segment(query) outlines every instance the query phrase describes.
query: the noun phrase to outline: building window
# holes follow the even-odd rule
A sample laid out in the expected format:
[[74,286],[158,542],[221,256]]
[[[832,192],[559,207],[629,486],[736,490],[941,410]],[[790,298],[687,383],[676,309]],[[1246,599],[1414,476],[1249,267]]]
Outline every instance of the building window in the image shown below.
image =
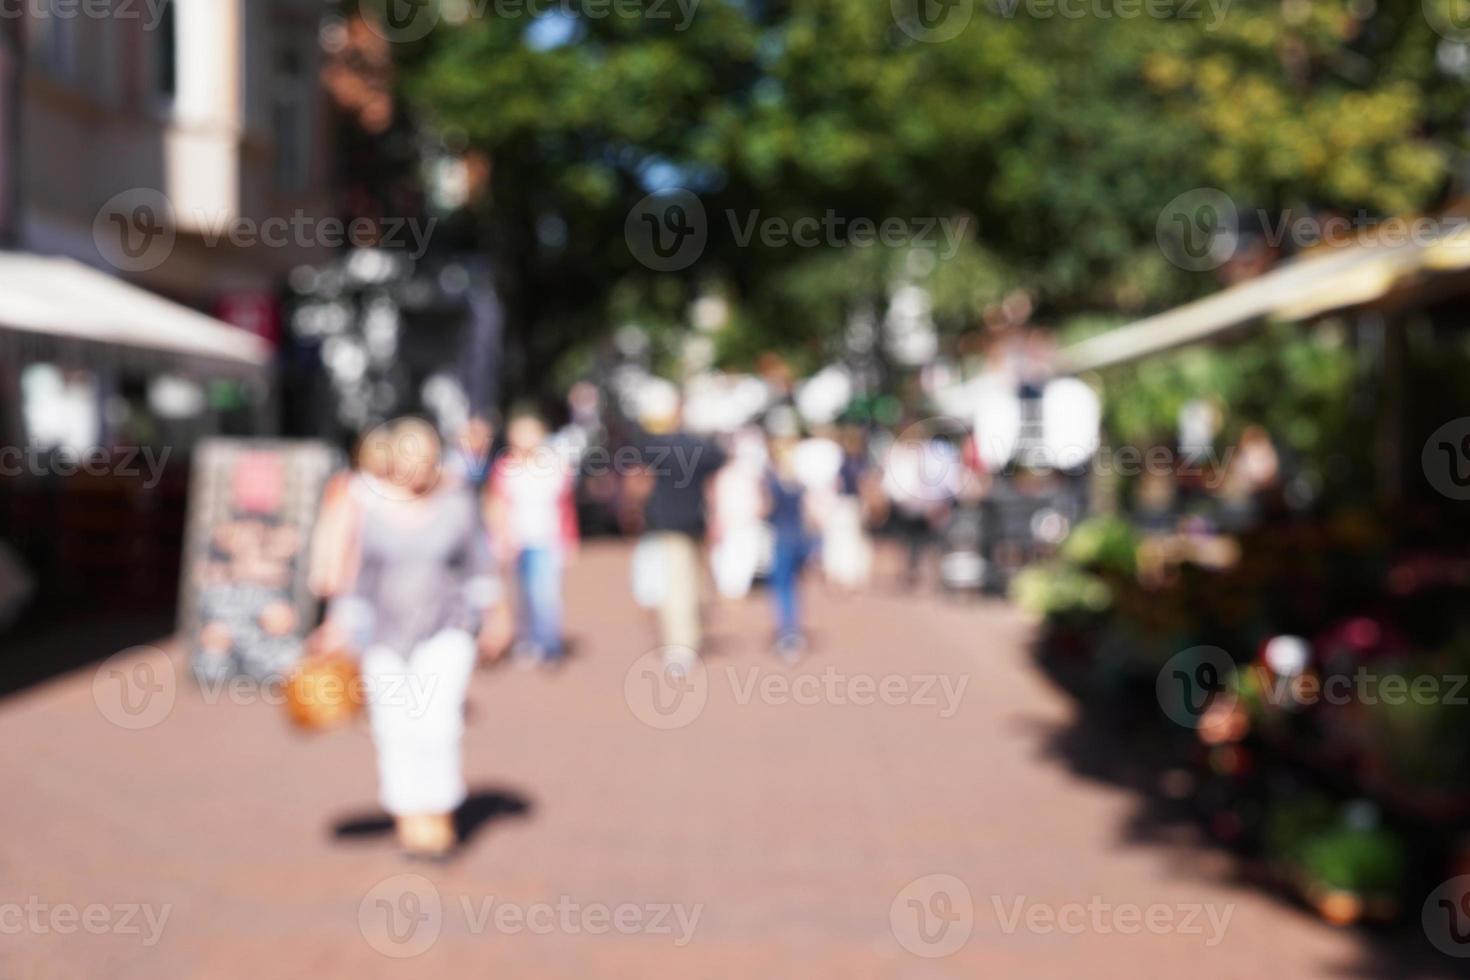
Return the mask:
[[154,91],[160,101],[171,103],[177,94],[178,70],[177,17],[176,3],[172,0],[163,0],[154,34],[155,38]]
[[93,86],[100,102],[110,105],[117,105],[123,102],[123,73],[121,55],[121,48],[124,42],[117,17],[109,16],[101,19],[96,26],[94,51],[96,58],[95,75]]
[[273,61],[272,129],[275,148],[275,178],[278,188],[284,191],[300,191],[307,186],[310,157],[307,72],[301,50],[295,46],[283,46],[276,49]]
[[43,72],[57,81],[68,82],[74,80],[76,68],[75,33],[77,12],[75,8],[62,9],[61,0],[45,0],[41,15],[36,18],[34,45],[37,59]]

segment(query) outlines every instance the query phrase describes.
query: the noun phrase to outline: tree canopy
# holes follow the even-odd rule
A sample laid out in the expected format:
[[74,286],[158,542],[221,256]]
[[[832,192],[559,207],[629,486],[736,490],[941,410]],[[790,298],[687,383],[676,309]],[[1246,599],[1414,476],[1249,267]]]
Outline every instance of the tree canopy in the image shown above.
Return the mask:
[[[1095,313],[1139,314],[1215,287],[1212,274],[1173,265],[1156,238],[1162,208],[1185,191],[1217,187],[1235,204],[1244,228],[1293,209],[1399,214],[1432,207],[1449,193],[1462,140],[1467,50],[1454,36],[1454,7],[1441,18],[1417,0],[988,0],[892,0],[568,0],[537,15],[480,10],[461,0],[459,14],[404,51],[404,92],[435,139],[483,154],[491,166],[488,192],[476,206],[474,239],[495,257],[529,378],[540,377],[570,350],[624,321],[677,330],[698,291],[724,292],[734,313],[720,350],[737,362],[767,347],[820,358],[854,309],[881,303],[896,275],[925,280],[942,330],[973,329],[985,309],[1011,289],[1026,289],[1045,323]],[[629,245],[628,218],[650,192],[677,187],[693,192],[708,235],[696,259],[673,271],[649,268]],[[853,221],[899,218],[913,240],[861,245]],[[906,253],[927,246],[920,229],[943,220],[958,229],[917,266]],[[762,229],[793,227],[818,228],[803,246]]]

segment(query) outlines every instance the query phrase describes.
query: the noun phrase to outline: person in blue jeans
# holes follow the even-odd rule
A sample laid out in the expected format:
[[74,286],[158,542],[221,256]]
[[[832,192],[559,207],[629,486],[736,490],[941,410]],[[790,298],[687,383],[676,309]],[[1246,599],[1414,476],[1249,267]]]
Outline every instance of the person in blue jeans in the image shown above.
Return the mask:
[[811,536],[808,529],[807,499],[804,484],[798,479],[793,463],[796,438],[787,436],[771,438],[770,449],[771,465],[765,477],[766,516],[774,534],[774,548],[769,583],[775,607],[777,625],[775,651],[784,659],[794,661],[806,650],[806,638],[801,625],[799,593],[802,573],[811,549]]
[[508,450],[492,468],[487,493],[487,508],[496,546],[517,583],[519,616],[515,657],[521,664],[555,664],[563,653],[562,620],[562,582],[564,566],[577,549],[578,536],[573,495],[573,474],[567,461],[547,441],[546,427],[537,416],[526,414],[513,419],[507,429]]

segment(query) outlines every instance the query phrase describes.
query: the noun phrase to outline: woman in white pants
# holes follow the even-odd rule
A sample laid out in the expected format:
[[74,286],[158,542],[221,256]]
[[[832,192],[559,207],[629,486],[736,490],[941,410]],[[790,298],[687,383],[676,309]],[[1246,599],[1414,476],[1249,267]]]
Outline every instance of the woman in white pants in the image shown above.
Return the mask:
[[328,625],[361,653],[361,667],[378,763],[381,803],[394,816],[401,845],[412,856],[443,857],[456,845],[452,815],[466,797],[461,758],[464,702],[476,658],[476,637],[498,592],[489,544],[472,491],[439,483],[439,441],[433,429],[419,420],[403,420],[389,431],[394,463],[387,479],[374,481],[362,509],[351,587],[332,604]]

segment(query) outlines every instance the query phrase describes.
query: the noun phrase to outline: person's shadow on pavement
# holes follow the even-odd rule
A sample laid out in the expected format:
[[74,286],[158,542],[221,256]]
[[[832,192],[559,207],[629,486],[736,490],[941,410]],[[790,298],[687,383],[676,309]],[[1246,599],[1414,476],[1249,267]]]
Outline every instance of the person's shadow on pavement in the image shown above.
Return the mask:
[[[503,788],[472,788],[468,797],[454,814],[455,827],[461,848],[469,843],[482,827],[494,821],[506,818],[526,816],[534,807],[528,798],[516,791]],[[393,818],[380,810],[368,814],[347,816],[333,823],[331,833],[335,840],[349,840],[390,835],[394,830]]]

